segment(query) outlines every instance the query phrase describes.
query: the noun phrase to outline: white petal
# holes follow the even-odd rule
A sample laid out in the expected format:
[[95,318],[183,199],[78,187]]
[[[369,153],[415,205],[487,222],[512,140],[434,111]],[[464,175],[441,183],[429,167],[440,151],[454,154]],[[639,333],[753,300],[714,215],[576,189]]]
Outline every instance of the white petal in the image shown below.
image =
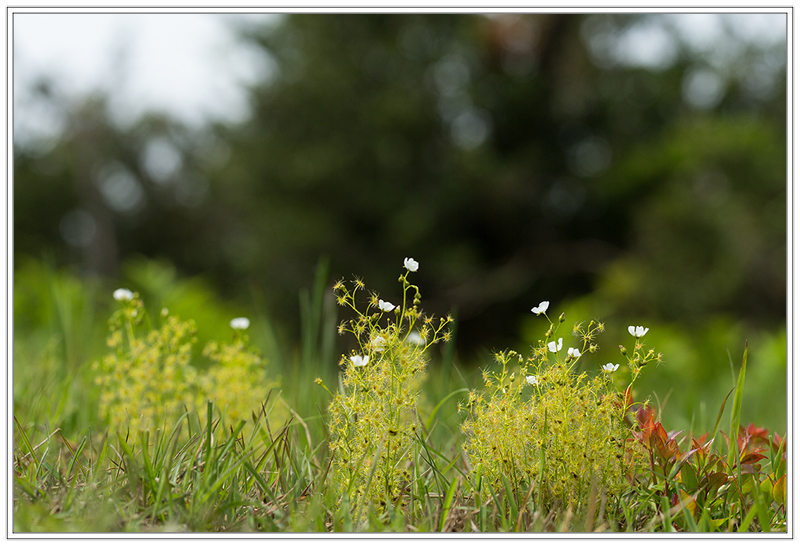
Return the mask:
[[250,324],[249,318],[243,317],[239,317],[231,320],[230,323],[231,328],[238,330],[244,330],[248,328]]
[[419,264],[417,261],[412,258],[406,257],[404,260],[404,267],[406,267],[409,271],[414,272],[418,271]]
[[531,310],[532,312],[538,315],[545,312],[549,306],[549,301],[544,301],[540,302],[539,306],[533,307]]
[[383,351],[386,341],[386,339],[381,336],[376,336],[371,343],[371,347],[373,351],[379,352]]
[[113,298],[118,301],[131,301],[134,296],[133,292],[126,288],[120,288],[115,290],[113,294]]
[[636,327],[632,326],[629,326],[628,329],[629,332],[632,336],[636,337]]
[[366,366],[369,361],[369,356],[365,356],[355,355],[350,358],[354,365],[355,366],[359,367]]

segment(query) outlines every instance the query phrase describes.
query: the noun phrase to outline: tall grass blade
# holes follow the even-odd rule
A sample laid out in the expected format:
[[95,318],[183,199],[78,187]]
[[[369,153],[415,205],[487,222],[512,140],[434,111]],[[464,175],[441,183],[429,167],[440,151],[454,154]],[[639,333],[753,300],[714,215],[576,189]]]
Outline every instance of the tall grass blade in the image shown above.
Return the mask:
[[447,492],[441,514],[441,519],[439,527],[439,531],[442,532],[444,531],[446,526],[452,503],[458,484],[458,480],[453,480]]
[[[72,465],[76,462],[84,475],[87,475],[86,471],[83,466],[78,459],[76,452],[72,447],[68,440],[64,437],[63,433],[59,431],[59,435],[66,446],[70,452],[72,459]],[[79,450],[82,450],[86,440],[85,437],[83,441],[80,445]],[[72,466],[71,464],[70,470]]]
[[728,454],[728,466],[732,469],[734,464],[738,462],[738,431],[740,423],[740,417],[746,370],[748,345],[746,340],[742,363],[740,370],[736,387],[731,415],[731,419],[730,438]]
[[38,469],[40,462],[23,427],[22,427],[15,414],[14,420],[21,439],[26,448],[31,455]]
[[719,425],[721,421],[727,401],[730,396],[734,391],[735,388],[732,388],[726,396],[720,408],[713,430],[712,434],[710,436],[711,439],[715,438],[716,434],[719,429]]
[[738,528],[737,532],[748,532],[750,526],[753,520],[756,516],[758,509],[757,505],[755,503],[747,513]]
[[433,423],[436,415],[439,410],[444,403],[452,397],[460,393],[465,392],[469,392],[470,389],[466,388],[462,388],[454,391],[450,393],[441,400],[435,407],[426,422],[426,429],[430,430]]

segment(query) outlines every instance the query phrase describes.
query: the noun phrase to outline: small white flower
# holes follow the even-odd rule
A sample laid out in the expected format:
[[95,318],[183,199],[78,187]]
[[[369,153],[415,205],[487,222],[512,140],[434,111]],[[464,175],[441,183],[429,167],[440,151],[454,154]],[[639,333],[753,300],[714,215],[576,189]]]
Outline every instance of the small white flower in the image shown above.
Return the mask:
[[231,320],[230,323],[231,328],[238,330],[244,330],[248,328],[250,324],[249,318],[243,317],[239,317]]
[[532,375],[526,377],[526,382],[531,385],[536,385],[538,384],[538,380],[536,376]]
[[350,359],[355,367],[362,367],[367,365],[369,361],[369,356],[354,355]]
[[117,301],[126,301],[124,302],[131,301],[134,297],[134,293],[130,290],[126,288],[119,288],[113,292],[113,298]]
[[382,300],[379,299],[378,306],[381,310],[385,312],[389,312],[393,310],[396,306],[389,302]]
[[427,342],[420,335],[417,331],[413,331],[408,334],[406,341],[412,344],[419,345],[423,345]]
[[548,343],[548,347],[551,352],[555,353],[559,351],[562,347],[562,338],[558,338],[558,342],[553,341]]
[[611,373],[615,371],[620,367],[617,363],[616,365],[612,363],[608,363],[602,367],[603,371],[608,372],[606,373]]
[[628,326],[628,330],[631,335],[637,338],[643,337],[649,329],[642,326]]
[[385,337],[380,336],[376,336],[370,343],[370,347],[373,351],[378,352],[383,352],[386,341]]
[[418,270],[419,264],[417,261],[412,258],[405,257],[404,262],[404,267],[410,271],[412,272],[416,272]]
[[578,350],[573,348],[569,348],[568,351],[568,356],[570,356],[577,359],[581,354]]
[[530,310],[537,315],[539,315],[543,313],[545,313],[549,306],[549,301],[543,301],[536,307],[534,307]]

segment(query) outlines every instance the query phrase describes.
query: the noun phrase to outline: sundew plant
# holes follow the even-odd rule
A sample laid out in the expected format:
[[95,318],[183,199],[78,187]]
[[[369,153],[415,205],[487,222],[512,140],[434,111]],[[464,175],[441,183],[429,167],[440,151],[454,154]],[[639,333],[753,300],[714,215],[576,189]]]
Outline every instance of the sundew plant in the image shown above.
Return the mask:
[[[545,301],[532,309],[532,313],[545,316],[550,326],[526,358],[513,350],[495,354],[495,364],[483,371],[484,391],[471,391],[468,401],[459,410],[467,415],[462,427],[467,439],[463,447],[469,457],[479,495],[484,484],[494,491],[507,491],[519,500],[534,497],[540,507],[579,509],[585,505],[593,489],[612,498],[618,497],[629,485],[633,468],[644,459],[644,450],[634,442],[627,414],[631,404],[630,387],[623,393],[615,388],[611,378],[620,366],[610,362],[598,368],[599,374],[575,373],[576,364],[597,351],[596,337],[604,330],[604,323],[592,320],[585,326],[578,322],[573,328],[574,347],[566,346],[563,337],[555,338],[565,319],[563,312],[554,324],[546,314],[550,302]],[[635,378],[646,363],[655,357],[652,351],[643,356],[640,338],[646,330],[639,327],[634,355],[629,361]]]
[[150,323],[139,295],[122,287],[112,294],[122,306],[109,320],[110,333],[106,343],[112,351],[92,366],[96,373],[95,382],[102,390],[100,397],[100,415],[115,429],[128,434],[141,430],[161,428],[162,432],[172,428],[186,412],[198,415],[202,424],[207,401],[213,402],[227,422],[247,421],[253,412],[257,414],[270,389],[280,385],[280,378],[267,378],[265,363],[244,332],[250,324],[244,316],[230,321],[234,340],[230,343],[209,342],[202,353],[212,361],[206,370],[198,369],[192,363],[192,351],[197,342],[195,321],[182,321],[164,308],[160,314],[161,326],[144,331]]
[[352,281],[349,289],[343,281],[336,282],[334,289],[338,304],[354,312],[356,316],[339,324],[339,333],[354,335],[359,348],[351,354],[342,356],[340,366],[344,368],[339,391],[335,393],[329,407],[328,425],[331,438],[330,447],[333,454],[330,483],[337,498],[350,505],[356,514],[366,514],[361,509],[363,504],[370,504],[381,513],[390,505],[401,507],[406,505],[413,473],[414,447],[418,424],[417,420],[418,390],[426,368],[426,351],[431,345],[449,340],[450,334],[446,328],[452,317],[436,319],[424,315],[419,308],[421,297],[419,288],[408,280],[409,274],[418,270],[419,263],[407,257],[404,261],[405,273],[398,278],[402,288],[402,297],[398,306],[372,292],[366,297],[365,308],[358,300],[359,294],[365,291],[365,285],[359,278]]

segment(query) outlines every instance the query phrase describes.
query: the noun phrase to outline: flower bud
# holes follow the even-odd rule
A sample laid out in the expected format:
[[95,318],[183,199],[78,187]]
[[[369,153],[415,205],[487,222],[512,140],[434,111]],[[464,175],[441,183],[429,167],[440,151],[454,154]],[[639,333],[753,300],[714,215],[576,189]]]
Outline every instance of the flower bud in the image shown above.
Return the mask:
[[623,356],[627,355],[627,351],[624,346],[620,345],[620,351]]
[[563,323],[565,320],[565,314],[566,313],[562,312],[559,317],[559,323]]

